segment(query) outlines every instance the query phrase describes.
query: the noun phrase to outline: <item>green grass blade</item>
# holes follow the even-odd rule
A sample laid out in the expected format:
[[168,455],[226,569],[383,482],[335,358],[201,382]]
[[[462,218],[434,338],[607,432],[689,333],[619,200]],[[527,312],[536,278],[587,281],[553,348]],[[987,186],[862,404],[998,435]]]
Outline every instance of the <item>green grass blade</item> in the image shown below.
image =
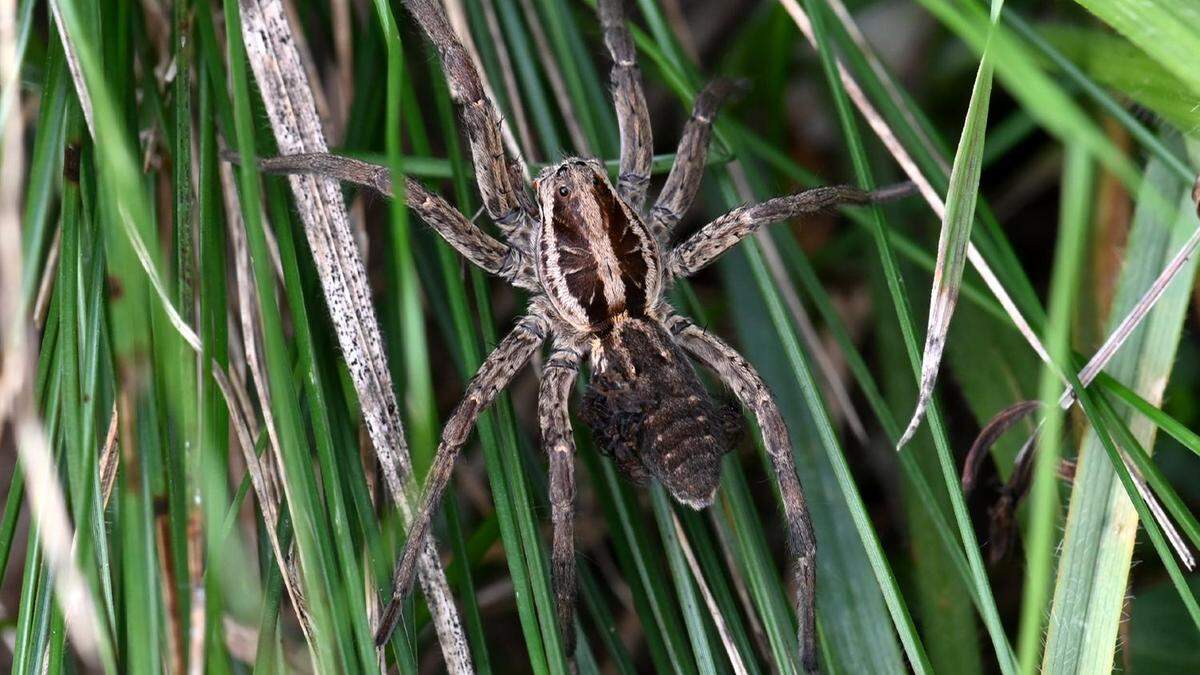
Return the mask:
[[931,399],[966,263],[966,255],[975,218],[975,205],[978,194],[992,82],[992,67],[989,50],[985,48],[977,73],[960,140],[955,156],[945,203],[945,214],[939,239],[937,264],[935,269],[917,404],[912,418],[897,447],[902,448],[915,434],[924,410]]
[[1134,391],[1106,373],[1101,373],[1096,380],[1096,384],[1103,387],[1106,392],[1114,395],[1137,411],[1151,420],[1160,429],[1164,431],[1194,453],[1200,456],[1200,436],[1193,432],[1180,422],[1167,414]]
[[1114,28],[1183,81],[1195,95],[1200,95],[1200,76],[1195,67],[1195,55],[1200,52],[1200,8],[1187,3],[1175,3],[1158,0],[1135,2],[1131,0],[1076,0],[1083,6]]
[[[1124,492],[1125,471],[1116,472],[1110,460],[1101,454],[1111,442],[1107,434],[1092,429],[1082,443],[1066,525],[1042,668],[1053,670],[1111,668],[1138,515]],[[1196,216],[1185,186],[1157,159],[1149,165],[1126,252],[1125,264],[1110,316],[1119,318],[1138,298],[1170,255],[1196,228]],[[1194,259],[1154,308],[1144,325],[1134,334],[1106,370],[1113,377],[1130,383],[1132,389],[1154,401],[1152,395],[1159,396],[1179,341],[1179,329],[1195,264]],[[1134,435],[1144,447],[1151,447],[1155,430],[1152,424],[1135,422]]]
[[[936,406],[931,405],[928,413],[944,481],[971,571],[972,578],[980,603],[980,608],[1002,671],[1007,675],[1013,671],[1013,658],[997,611],[962,495],[957,486],[957,479],[940,413]],[[861,139],[827,43],[822,40],[819,44],[827,82],[833,92],[845,140],[849,143],[859,184],[865,189],[870,189],[873,183]],[[920,374],[912,316],[899,272],[886,238],[880,210],[874,207],[876,243],[888,282],[889,289],[914,370],[914,374]],[[810,18],[813,22],[814,33],[820,38],[823,33],[822,9],[814,7],[815,2],[809,2]],[[928,662],[916,644],[911,642],[908,651],[910,663]]]
[[[1064,412],[1056,403],[1060,383],[1059,374],[1047,366],[1042,372],[1039,391],[1048,409],[1038,441],[1039,445],[1030,498],[1030,531],[1028,537],[1028,560],[1019,634],[1018,652],[1021,673],[1036,673],[1042,644],[1045,609],[1051,589],[1054,540],[1059,500],[1057,477],[1061,435],[1064,427]],[[1073,299],[1077,294],[1083,256],[1083,241],[1088,221],[1087,201],[1092,187],[1091,165],[1085,153],[1076,148],[1068,150],[1064,171],[1059,242],[1055,256],[1054,276],[1051,282],[1047,345],[1053,359],[1062,360],[1069,354],[1069,325]]]

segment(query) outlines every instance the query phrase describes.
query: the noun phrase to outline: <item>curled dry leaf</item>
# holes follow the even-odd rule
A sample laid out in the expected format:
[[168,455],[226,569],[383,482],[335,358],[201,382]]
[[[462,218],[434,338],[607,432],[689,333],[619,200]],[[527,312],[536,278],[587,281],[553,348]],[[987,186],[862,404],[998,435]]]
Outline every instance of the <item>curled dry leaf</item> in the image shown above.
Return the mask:
[[[996,414],[981,431],[969,450],[962,472],[961,483],[964,494],[970,494],[976,485],[979,472],[982,466],[983,460],[987,457],[992,446],[1012,427],[1041,407],[1041,402],[1036,399],[1017,403]],[[1023,446],[1022,453],[1026,450]]]

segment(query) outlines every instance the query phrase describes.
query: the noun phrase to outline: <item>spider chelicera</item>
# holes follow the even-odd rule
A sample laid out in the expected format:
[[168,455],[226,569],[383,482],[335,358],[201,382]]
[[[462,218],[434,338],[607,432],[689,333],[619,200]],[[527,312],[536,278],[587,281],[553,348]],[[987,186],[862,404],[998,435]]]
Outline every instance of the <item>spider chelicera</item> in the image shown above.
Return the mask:
[[[405,179],[407,205],[469,261],[531,294],[528,310],[483,362],[447,423],[395,572],[394,595],[377,628],[377,644],[385,642],[394,628],[428,534],[431,516],[449,481],[453,467],[477,419],[547,340],[551,343],[537,399],[542,448],[548,454],[553,528],[552,576],[559,626],[568,655],[574,651],[575,564],[574,555],[574,441],[568,413],[569,396],[585,358],[592,375],[579,412],[601,450],[633,482],[659,481],[677,501],[699,510],[712,504],[719,482],[721,457],[731,449],[741,412],[717,405],[697,376],[692,358],[715,373],[757,420],[780,488],[787,527],[789,572],[799,624],[800,663],[815,672],[815,539],[782,415],[757,371],[730,346],[672,309],[663,294],[675,279],[693,275],[762,226],[846,204],[878,202],[908,193],[907,186],[869,192],[850,187],[822,187],[731,210],[672,247],[673,230],[697,194],[706,161],[714,114],[735,87],[725,80],[715,81],[698,94],[666,182],[649,212],[643,212],[652,161],[651,129],[633,45],[619,0],[598,1],[604,40],[612,58],[611,82],[621,139],[618,180],[614,186],[598,160],[572,157],[542,171],[528,191],[519,168],[503,151],[499,114],[486,96],[478,72],[436,0],[404,0],[407,7],[438,52],[471,149],[476,179],[488,216],[499,226],[503,241],[485,232],[415,180]],[[388,168],[325,153],[262,159],[263,170],[284,173],[315,173],[365,185],[391,197],[393,183]]]

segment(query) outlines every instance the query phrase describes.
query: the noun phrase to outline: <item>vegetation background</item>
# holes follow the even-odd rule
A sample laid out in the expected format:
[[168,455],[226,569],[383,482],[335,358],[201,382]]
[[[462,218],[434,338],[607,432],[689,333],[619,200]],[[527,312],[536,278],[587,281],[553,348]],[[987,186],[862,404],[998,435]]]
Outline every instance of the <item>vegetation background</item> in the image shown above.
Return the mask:
[[[387,164],[430,184],[470,217],[480,205],[438,61],[397,0],[0,0],[0,323],[0,484],[5,486],[0,534],[0,662],[16,672],[440,672],[468,657],[479,672],[565,672],[549,587],[545,464],[536,444],[535,365],[479,424],[434,527],[466,645],[448,662],[420,592],[380,658],[370,636],[405,527],[385,491],[364,416],[389,398],[361,385],[362,356],[376,382],[394,391],[417,476],[427,468],[443,420],[477,364],[524,306],[524,296],[473,270],[405,209],[365,190],[345,189],[351,234],[313,247],[288,181],[221,161],[223,148],[258,157],[279,152],[261,74],[272,37],[298,49],[314,96],[325,140],[333,151]],[[1200,352],[1195,262],[1172,257],[1196,245],[1200,112],[1200,6],[1191,0],[965,1],[938,0],[628,0],[653,122],[659,185],[696,90],[718,74],[748,79],[746,95],[722,112],[704,191],[682,227],[689,231],[735,205],[824,183],[879,184],[922,178],[922,197],[772,226],[674,293],[677,306],[740,348],[767,378],[786,415],[819,540],[819,635],[824,671],[848,673],[1200,672],[1200,577],[1191,571],[1200,501]],[[794,619],[781,577],[783,528],[772,480],[754,432],[728,460],[717,506],[699,514],[623,483],[578,427],[579,670],[583,672],[796,673]],[[593,0],[444,0],[470,37],[515,146],[532,168],[574,152],[616,158],[616,127]],[[995,415],[1027,399],[1047,401],[983,451],[975,489],[965,495],[958,484],[973,440]],[[1032,477],[1009,544],[994,518],[1020,449],[1038,426],[1037,456],[1014,471]],[[368,295],[332,294],[317,271],[355,245],[365,254]],[[1085,390],[1074,375],[1131,311],[1150,310]],[[942,374],[920,430],[900,454],[895,445],[938,361]],[[383,349],[346,354],[334,326],[370,333],[372,297]],[[291,35],[238,30],[284,7]],[[1068,379],[1080,387],[1079,404],[1064,412],[1054,404]],[[920,350],[925,327],[946,349]],[[353,291],[353,269],[336,267]]]

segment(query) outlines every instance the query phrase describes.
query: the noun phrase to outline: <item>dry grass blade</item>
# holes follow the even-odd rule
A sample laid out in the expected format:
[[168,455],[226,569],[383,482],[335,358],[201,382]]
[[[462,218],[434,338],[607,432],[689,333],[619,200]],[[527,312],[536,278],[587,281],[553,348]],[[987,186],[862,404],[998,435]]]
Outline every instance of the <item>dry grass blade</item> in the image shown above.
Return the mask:
[[733,587],[748,623],[748,627],[759,656],[765,661],[769,661],[771,652],[762,623],[755,609],[746,580],[736,560],[729,534],[724,523],[713,508],[708,511],[709,520],[725,566],[729,571]]
[[[339,185],[335,180],[308,175],[296,175],[289,178],[341,348],[345,358],[390,495],[407,520],[409,507],[403,481],[411,471],[407,446],[362,259],[353,238]],[[281,155],[328,151],[309,85],[279,0],[240,0],[243,38]],[[420,578],[450,672],[470,672],[470,653],[445,576],[431,541],[427,541],[420,561]]]
[[78,99],[90,135],[95,136],[95,127],[93,109],[90,93],[84,84],[82,69],[79,61],[78,52],[71,37],[65,28],[61,13],[60,0],[51,0],[49,4],[52,14],[56,30],[61,38],[68,67],[74,83],[75,81]]
[[99,467],[102,505],[107,508],[115,484],[120,462],[120,453],[116,442],[118,429],[118,415],[117,408],[114,402],[104,443],[99,454]]
[[682,551],[699,590],[711,615],[715,626],[723,644],[733,669],[737,675],[747,675],[747,670],[741,655],[730,633],[722,612],[711,592],[689,542],[686,534],[676,514],[672,512],[672,521]]
[[952,169],[933,279],[927,330],[917,404],[909,425],[896,446],[901,449],[914,435],[932,396],[951,320],[958,296],[966,261],[965,254],[970,238],[979,186],[992,79],[989,51],[985,49],[977,74],[962,134]]
[[926,129],[915,117],[910,106],[906,104],[905,98],[869,43],[842,0],[829,0],[828,3],[835,16],[879,80],[897,110],[903,116],[933,159],[948,174],[951,168],[940,153],[936,151],[937,146]]
[[1162,529],[1165,536],[1187,571],[1191,572],[1195,569],[1196,563],[1195,557],[1185,542],[1183,537],[1170,519],[1160,501],[1153,492],[1140,471],[1127,455],[1123,448],[1121,456],[1134,481],[1137,490],[1145,501],[1152,515]]
[[233,382],[215,361],[211,366],[213,377],[225,400],[231,424],[240,447],[259,505],[269,543],[282,575],[284,586],[296,612],[301,627],[312,651],[312,620],[308,614],[296,568],[288,563],[288,558],[280,545],[277,532],[279,509],[278,496],[268,472],[255,450],[254,437],[249,428],[249,422],[242,414]]
[[[227,214],[226,220],[234,253],[234,265],[238,302],[238,314],[241,330],[241,343],[246,365],[262,406],[264,422],[270,441],[273,456],[277,462],[280,454],[279,438],[273,416],[267,377],[260,355],[260,336],[258,330],[256,294],[246,236],[232,171],[227,165],[222,165],[221,171]],[[235,389],[239,394],[238,402],[245,420],[254,420],[253,409],[242,387]]]
[[[1200,229],[1192,234],[1130,311],[1109,335],[1078,375],[1080,381],[1083,386],[1088,386],[1107,365],[1138,327],[1170,286],[1172,282],[1181,271],[1185,269],[1200,244]],[[1060,404],[1065,410],[1076,402],[1077,396],[1074,390],[1068,389],[1061,397]],[[1200,192],[1200,182],[1196,190]]]
[[61,245],[61,229],[56,229],[40,282],[33,309],[33,318],[35,330],[39,331],[43,328],[48,310],[51,293],[54,287],[54,281],[56,277]]

